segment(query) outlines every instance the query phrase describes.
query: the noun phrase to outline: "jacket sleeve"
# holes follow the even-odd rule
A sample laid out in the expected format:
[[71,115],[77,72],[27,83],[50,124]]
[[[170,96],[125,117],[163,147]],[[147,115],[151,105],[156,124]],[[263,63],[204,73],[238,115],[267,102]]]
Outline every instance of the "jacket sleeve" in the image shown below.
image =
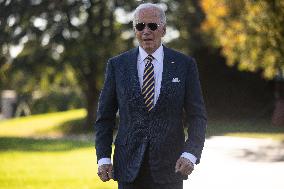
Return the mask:
[[201,89],[198,72],[197,65],[194,59],[189,58],[190,63],[187,65],[186,86],[185,99],[185,103],[184,107],[186,119],[188,138],[185,143],[184,150],[186,152],[193,154],[197,159],[196,163],[198,164],[200,161],[201,155],[203,148],[205,140],[205,136],[207,124],[207,119],[205,107]]
[[95,126],[94,124],[95,130],[95,144],[96,148],[97,160],[104,158],[109,158],[111,157],[113,137],[113,131],[115,124],[116,117],[116,113],[118,109],[116,93],[116,89],[114,69],[110,59],[107,64],[105,75],[105,79],[103,88],[100,95],[99,100],[97,112]]

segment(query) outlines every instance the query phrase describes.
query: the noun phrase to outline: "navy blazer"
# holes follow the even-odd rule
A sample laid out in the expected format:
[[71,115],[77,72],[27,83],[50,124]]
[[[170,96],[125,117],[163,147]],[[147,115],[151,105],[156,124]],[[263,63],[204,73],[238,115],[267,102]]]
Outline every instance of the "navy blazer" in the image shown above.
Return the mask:
[[[160,94],[155,106],[149,113],[145,106],[139,83],[137,67],[138,47],[129,51],[110,59],[107,65],[104,85],[100,95],[95,126],[96,136],[95,136],[97,159],[107,157],[111,158],[113,137],[113,132],[115,125],[117,112],[119,109],[119,122],[117,134],[114,144],[115,148],[113,157],[114,175],[114,179],[123,182],[132,182],[138,174],[146,147],[149,147],[149,162],[152,175],[157,183],[168,183],[180,181],[186,178],[175,172],[175,165],[177,160],[183,152],[189,152],[197,157],[197,163],[199,163],[205,139],[205,133],[207,121],[205,108],[200,85],[197,67],[194,59],[164,46],[164,62]],[[188,125],[188,137],[185,142],[184,127]]]

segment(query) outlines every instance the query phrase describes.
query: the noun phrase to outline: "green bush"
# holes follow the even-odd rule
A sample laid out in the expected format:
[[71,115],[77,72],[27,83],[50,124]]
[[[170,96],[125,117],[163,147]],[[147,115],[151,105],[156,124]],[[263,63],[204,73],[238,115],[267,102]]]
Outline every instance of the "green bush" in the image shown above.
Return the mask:
[[51,112],[65,111],[67,110],[81,108],[84,106],[84,101],[83,97],[78,94],[74,92],[66,93],[68,94],[58,91],[60,92],[55,92],[49,93],[49,95],[44,96],[36,100],[34,100],[31,106],[31,110],[32,114],[37,114]]

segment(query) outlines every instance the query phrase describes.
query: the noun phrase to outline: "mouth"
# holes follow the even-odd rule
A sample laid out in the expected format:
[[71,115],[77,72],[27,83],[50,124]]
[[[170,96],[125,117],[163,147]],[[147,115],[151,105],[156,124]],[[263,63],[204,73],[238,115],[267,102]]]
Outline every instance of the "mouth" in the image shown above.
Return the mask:
[[152,39],[143,39],[144,42],[154,41]]

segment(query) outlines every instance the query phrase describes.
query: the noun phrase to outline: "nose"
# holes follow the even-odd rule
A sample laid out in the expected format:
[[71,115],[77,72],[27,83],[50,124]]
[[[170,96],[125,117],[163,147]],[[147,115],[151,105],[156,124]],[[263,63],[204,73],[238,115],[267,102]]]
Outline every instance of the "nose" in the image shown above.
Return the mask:
[[146,23],[144,30],[143,28],[142,32],[150,32],[152,30],[150,29],[149,28],[147,24]]
[[152,31],[148,28],[147,24],[144,29],[143,28],[142,33],[146,35],[150,33]]

